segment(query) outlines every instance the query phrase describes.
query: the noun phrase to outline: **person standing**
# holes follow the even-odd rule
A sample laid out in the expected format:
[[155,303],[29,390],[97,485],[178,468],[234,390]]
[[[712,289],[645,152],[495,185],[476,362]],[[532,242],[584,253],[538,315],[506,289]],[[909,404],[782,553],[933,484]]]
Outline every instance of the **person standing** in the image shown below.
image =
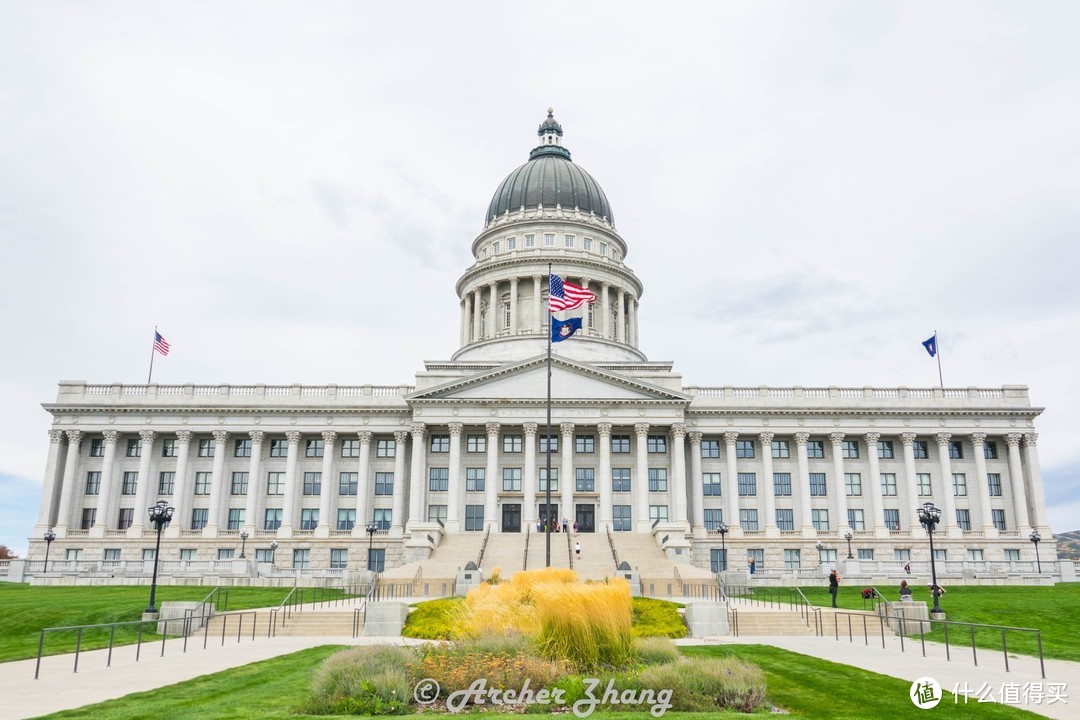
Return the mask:
[[835,567],[830,573],[828,577],[829,583],[829,591],[831,596],[833,609],[837,607],[837,600],[839,581],[839,577]]

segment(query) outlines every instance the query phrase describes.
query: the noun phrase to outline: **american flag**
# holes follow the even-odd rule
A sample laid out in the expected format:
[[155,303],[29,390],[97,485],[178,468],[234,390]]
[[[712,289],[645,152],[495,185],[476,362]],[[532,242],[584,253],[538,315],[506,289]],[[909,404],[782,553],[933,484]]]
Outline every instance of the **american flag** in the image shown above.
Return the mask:
[[161,334],[155,331],[155,336],[154,349],[165,357],[169,354],[170,344],[165,340]]
[[586,302],[593,302],[597,299],[595,295],[586,289],[563,281],[559,276],[550,275],[549,308],[550,312],[574,309]]

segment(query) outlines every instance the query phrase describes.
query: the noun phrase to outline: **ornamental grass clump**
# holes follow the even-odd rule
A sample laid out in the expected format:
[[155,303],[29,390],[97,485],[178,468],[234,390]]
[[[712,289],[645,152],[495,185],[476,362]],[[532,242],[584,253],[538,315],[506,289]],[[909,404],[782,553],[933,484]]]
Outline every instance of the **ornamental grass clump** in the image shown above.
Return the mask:
[[724,709],[747,713],[756,711],[766,700],[766,679],[762,669],[731,656],[718,658],[699,658],[683,659],[677,662],[651,665],[617,683],[619,686],[636,689],[671,690],[672,710],[697,712]]
[[540,585],[577,583],[576,573],[568,569],[548,568],[541,570],[514,573],[510,581],[497,584],[482,584],[469,591],[464,612],[459,619],[459,637],[477,637],[485,635],[501,635],[517,633],[533,636],[539,631],[539,623],[535,611],[534,589]]
[[316,673],[312,685],[312,693],[306,711],[311,714],[395,715],[410,712],[409,703],[412,698],[413,677],[410,668],[418,664],[419,658],[412,649],[386,645],[376,645],[350,649],[329,656]]
[[541,583],[533,587],[534,610],[540,626],[535,640],[544,657],[567,660],[582,672],[607,667],[628,667],[635,659],[632,632],[631,596],[629,586],[625,581],[616,580],[609,583],[592,585],[560,583]]

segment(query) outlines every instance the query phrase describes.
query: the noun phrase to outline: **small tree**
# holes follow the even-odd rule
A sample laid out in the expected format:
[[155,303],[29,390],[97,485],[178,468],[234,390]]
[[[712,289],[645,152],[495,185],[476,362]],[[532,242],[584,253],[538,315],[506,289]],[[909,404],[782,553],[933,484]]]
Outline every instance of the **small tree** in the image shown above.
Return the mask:
[[4,560],[13,559],[18,556],[10,550],[6,545],[0,545],[0,560]]

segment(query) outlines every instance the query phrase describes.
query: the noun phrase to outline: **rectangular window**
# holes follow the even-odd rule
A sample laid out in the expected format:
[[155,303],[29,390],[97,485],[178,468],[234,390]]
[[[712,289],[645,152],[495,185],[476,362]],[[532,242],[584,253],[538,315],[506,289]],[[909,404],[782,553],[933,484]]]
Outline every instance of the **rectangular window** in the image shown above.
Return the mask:
[[339,496],[356,496],[358,492],[358,472],[339,472],[339,488],[338,492]]
[[959,459],[963,459],[962,441],[955,440],[951,440],[948,444],[949,457],[954,460]]
[[230,508],[228,512],[228,530],[240,530],[243,526],[245,518],[245,510],[242,508]]
[[811,459],[824,459],[825,455],[824,450],[824,442],[821,440],[808,440],[806,446],[807,457]]
[[894,561],[906,563],[910,562],[911,558],[911,553],[910,549],[898,549],[894,549]]
[[897,496],[897,490],[896,477],[895,473],[881,473],[880,476],[881,490],[883,496]]
[[96,520],[96,508],[86,508],[82,510],[81,520],[81,524],[80,528],[83,530],[88,530],[92,528]]
[[516,249],[516,238],[512,237],[507,239],[507,251],[511,251]]
[[1004,560],[1008,562],[1020,562],[1020,549],[1004,549]]
[[556,434],[549,437],[543,434],[539,439],[539,450],[540,454],[546,454],[548,450],[549,441],[550,442],[551,452],[554,453],[559,453],[559,438]]
[[630,505],[613,505],[613,530],[617,532],[621,531],[626,532],[632,531],[632,517]]
[[429,451],[432,453],[448,453],[450,448],[450,435],[434,434],[430,436],[430,442]]
[[856,554],[858,560],[863,561],[874,561],[874,549],[857,549]]
[[104,439],[91,439],[90,443],[89,456],[92,457],[104,457]]
[[234,496],[247,495],[248,489],[248,484],[249,476],[248,472],[232,472],[230,494]]
[[343,458],[359,458],[360,454],[360,443],[359,439],[345,439],[341,441],[341,447],[340,456]]
[[740,509],[739,511],[740,525],[744,531],[755,531],[759,530],[758,519],[758,513],[757,509],[749,508],[751,509]]
[[928,473],[916,473],[916,482],[918,494],[921,497],[932,496],[932,486],[931,475]]
[[880,441],[877,443],[878,459],[894,459],[894,449],[893,442],[887,440],[885,441]]
[[209,495],[211,490],[212,477],[212,473],[208,472],[195,472],[195,484],[194,495]]
[[657,523],[664,523],[668,522],[668,506],[664,505],[650,505],[649,511],[650,513],[650,523],[656,524]]
[[485,490],[486,468],[466,468],[466,492],[482,492]]
[[492,243],[492,254],[499,254],[500,250],[500,244],[497,240],[496,242]]
[[449,468],[429,468],[429,491],[434,492],[446,492],[448,489],[448,478]]
[[169,471],[165,471],[159,473],[159,480],[158,495],[171,496],[174,490],[175,476],[175,472]]
[[614,454],[625,454],[630,453],[630,439],[629,435],[611,435],[611,452]]
[[504,468],[503,473],[502,492],[521,492],[522,488],[522,472],[521,468]]
[[827,509],[812,509],[812,523],[814,528],[818,531],[827,531],[830,529],[829,524],[829,513]]
[[285,458],[288,454],[288,442],[284,439],[271,439],[269,457],[274,458]]
[[793,510],[777,508],[776,511],[776,522],[777,526],[780,531],[786,531],[790,532],[794,530]]
[[774,496],[792,496],[792,482],[790,473],[773,473],[774,487]]
[[1004,509],[992,509],[992,521],[995,528],[1000,531],[1006,531],[1006,518]]
[[631,492],[631,468],[612,468],[612,492]]
[[847,513],[848,517],[848,526],[854,531],[864,531],[865,529],[864,511],[861,509],[848,509]]
[[737,479],[739,496],[744,497],[756,496],[756,473],[738,473]]
[[718,440],[703,440],[701,443],[701,457],[706,459],[711,458],[720,458],[720,445]]
[[141,445],[139,439],[132,438],[127,440],[126,447],[126,456],[132,458],[137,458],[141,456]]
[[826,482],[826,477],[825,473],[809,473],[809,477],[810,495],[819,497],[827,495]]
[[564,235],[564,246],[567,248],[575,248],[575,235]]
[[381,458],[393,458],[396,454],[396,441],[393,439],[379,439],[376,443],[376,457]]
[[971,531],[970,518],[970,513],[968,509],[956,509],[956,521],[959,528],[964,531]]
[[710,564],[711,572],[715,573],[726,572],[728,568],[727,563],[726,547],[719,548],[710,548]]
[[368,556],[367,569],[372,572],[380,573],[385,570],[385,548],[370,548],[368,551]]
[[555,247],[555,233],[544,233],[544,243],[545,247]]
[[648,468],[648,478],[649,492],[666,492],[668,487],[667,480],[667,470],[663,468]]
[[352,508],[348,509],[344,508],[337,509],[337,516],[336,529],[340,531],[346,531],[351,530],[355,527],[356,517],[356,510]]
[[100,490],[101,475],[101,471],[92,471],[87,473],[86,477],[85,494],[88,495],[98,495]]
[[284,495],[285,473],[281,472],[269,472],[267,478],[267,495],[276,496]]
[[321,472],[305,472],[303,476],[303,495],[308,496],[317,496],[321,494]]
[[845,492],[847,496],[862,496],[861,474],[859,473],[845,473]]
[[891,531],[900,531],[899,509],[883,509],[883,516],[886,527]]
[[914,457],[917,459],[928,459],[928,448],[927,441],[921,440],[915,440],[912,445]]
[[651,454],[658,454],[667,452],[666,436],[660,435],[649,435],[647,438],[647,451]]
[[138,472],[127,471],[123,473],[121,493],[123,495],[136,495],[138,477]]
[[703,473],[702,479],[703,481],[703,496],[721,496],[722,492],[721,477],[721,473]]
[[790,459],[790,451],[789,442],[786,440],[773,440],[771,444],[771,454],[773,459]]
[[784,565],[785,569],[801,569],[801,554],[799,549],[784,549]]
[[314,530],[318,526],[319,514],[319,509],[303,508],[301,511],[301,521],[300,530]]
[[986,441],[984,445],[984,459],[991,460],[998,459],[998,449],[996,441]]
[[388,508],[377,508],[373,510],[373,521],[380,531],[390,530],[392,519],[392,510]]
[[465,531],[484,531],[484,505],[465,505]]
[[970,562],[984,562],[984,554],[982,549],[967,549],[967,560]]
[[120,530],[125,530],[131,527],[133,523],[134,513],[134,508],[122,508],[119,510],[117,528]]
[[583,239],[583,250],[590,251],[592,247],[592,239],[587,237]]
[[[546,493],[548,488],[547,486],[548,480],[548,469],[545,467],[538,469],[539,477],[539,491]],[[551,492],[558,492],[558,468],[553,467],[551,470]]]
[[858,440],[844,440],[842,443],[842,457],[846,459],[857,459],[860,457],[859,452]]
[[310,439],[306,441],[305,452],[305,457],[312,458],[320,458],[324,456],[325,450],[325,443],[323,439]]
[[301,570],[309,568],[310,563],[310,549],[294,549],[293,551],[292,568]]
[[467,436],[466,443],[466,451],[469,453],[486,453],[486,436],[478,434],[471,434]]
[[989,496],[994,497],[998,497],[1002,496],[1002,490],[1001,475],[998,473],[988,473],[987,478]]
[[164,438],[162,442],[162,457],[177,457],[177,439],[173,438]]
[[103,554],[103,561],[106,567],[115,567],[121,560],[121,549],[117,548],[110,548],[108,549],[104,549]]
[[523,437],[520,435],[503,435],[503,452],[508,453],[521,453],[523,450]]
[[272,563],[274,551],[268,548],[256,548],[255,553],[256,563]]
[[200,530],[205,528],[207,524],[209,510],[206,508],[197,508],[192,510],[192,515],[191,530]]
[[819,564],[823,566],[832,566],[836,565],[837,553],[836,549],[823,548],[819,550]]
[[447,516],[447,505],[428,505],[428,516],[427,518],[428,522],[436,522],[441,521],[445,523]]
[[375,472],[375,482],[374,495],[379,496],[392,496],[394,485],[394,473],[390,472]]
[[967,496],[966,474],[961,473],[955,473],[952,475],[954,496]]
[[755,445],[753,440],[736,440],[736,457],[741,458],[750,459],[755,458]]
[[234,445],[234,457],[242,457],[247,458],[251,457],[252,451],[252,441],[249,439],[236,439]]
[[587,454],[591,454],[595,452],[595,436],[591,435],[579,435],[575,437],[575,449],[577,453]]
[[332,548],[330,552],[330,569],[344,569],[348,567],[349,552],[348,549],[340,548]]
[[576,468],[575,473],[575,490],[578,492],[595,492],[595,470],[592,468]]
[[722,509],[714,509],[706,508],[704,511],[704,517],[705,527],[707,532],[715,532],[723,520],[723,514]]
[[210,458],[214,457],[215,445],[214,440],[205,438],[198,441],[198,457]]

